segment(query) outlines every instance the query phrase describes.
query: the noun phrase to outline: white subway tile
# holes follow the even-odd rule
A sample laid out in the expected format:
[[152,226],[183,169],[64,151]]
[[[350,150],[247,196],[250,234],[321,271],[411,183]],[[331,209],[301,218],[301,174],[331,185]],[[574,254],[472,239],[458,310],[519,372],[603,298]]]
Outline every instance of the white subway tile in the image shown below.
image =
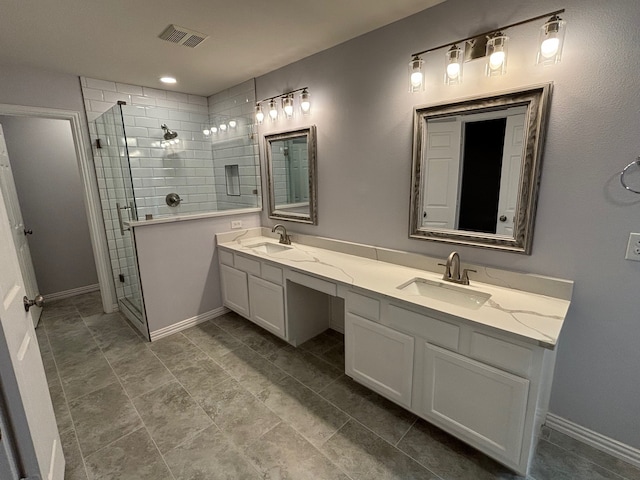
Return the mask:
[[188,95],[188,103],[205,106],[205,107],[208,106],[207,98],[202,96],[190,95]]
[[178,107],[178,102],[176,101],[161,99],[157,99],[156,102],[157,106],[162,107],[170,108],[173,109],[177,109]]
[[183,93],[177,92],[167,91],[167,96],[165,97],[169,100],[180,102],[188,103],[188,95]]
[[132,95],[139,95],[139,96],[143,95],[143,91],[142,87],[138,86],[120,83],[116,83],[116,88],[118,92],[124,93]]
[[90,105],[90,109],[92,112],[96,112],[103,113],[107,111],[114,106],[112,103],[103,102],[95,100],[89,100]]
[[98,79],[86,78],[86,86],[89,88],[115,92],[116,90],[116,85],[114,82],[101,80]]
[[156,99],[166,99],[167,97],[167,92],[164,90],[156,89],[147,87],[143,87],[143,95],[146,97],[150,97]]
[[169,118],[168,109],[164,108],[149,108],[147,111],[147,116],[153,118],[158,118],[164,120],[168,120]]
[[83,97],[86,99],[93,100],[103,101],[104,99],[103,92],[102,90],[87,88],[82,88]]
[[157,101],[153,98],[141,96],[136,96],[132,95],[131,99],[132,103],[139,105],[146,105],[155,106]]
[[123,101],[129,103],[131,102],[131,95],[125,93],[105,91],[104,94],[104,101],[110,103],[115,104],[119,101]]
[[144,116],[146,117],[135,117],[135,125],[143,127],[160,128],[160,122],[158,118],[151,118]]

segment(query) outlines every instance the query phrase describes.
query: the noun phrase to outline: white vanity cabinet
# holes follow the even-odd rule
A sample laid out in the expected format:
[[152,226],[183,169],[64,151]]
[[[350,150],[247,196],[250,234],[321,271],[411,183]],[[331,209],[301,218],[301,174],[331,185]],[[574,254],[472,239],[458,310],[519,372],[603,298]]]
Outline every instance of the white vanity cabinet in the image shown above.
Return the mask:
[[220,266],[223,300],[225,306],[283,339],[287,338],[285,315],[283,277],[281,268],[242,255],[220,250]]

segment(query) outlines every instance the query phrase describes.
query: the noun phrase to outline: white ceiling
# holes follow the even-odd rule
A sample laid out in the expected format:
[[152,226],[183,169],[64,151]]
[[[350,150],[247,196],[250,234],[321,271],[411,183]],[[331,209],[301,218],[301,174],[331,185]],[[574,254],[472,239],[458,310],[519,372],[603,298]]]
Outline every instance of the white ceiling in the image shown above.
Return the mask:
[[[440,3],[445,0],[149,0],[0,0],[0,64],[26,65],[65,73],[208,96],[253,77],[258,76]],[[211,36],[194,49],[159,40],[158,36],[171,23],[204,33]],[[172,87],[166,87],[157,80],[163,75],[175,76],[179,83]]]

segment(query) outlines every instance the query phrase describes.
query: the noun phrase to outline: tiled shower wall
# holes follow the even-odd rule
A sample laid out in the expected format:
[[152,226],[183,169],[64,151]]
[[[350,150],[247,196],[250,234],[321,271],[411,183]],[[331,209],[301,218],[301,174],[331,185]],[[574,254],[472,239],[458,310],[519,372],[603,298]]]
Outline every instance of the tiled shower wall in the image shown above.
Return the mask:
[[[235,129],[228,128],[224,133],[219,130],[211,135],[213,150],[213,158],[216,198],[218,210],[225,210],[243,208],[256,207],[260,206],[260,168],[258,159],[258,138],[253,122],[254,118],[255,96],[254,81],[250,80],[243,83],[208,97],[210,125],[218,127],[222,123],[226,123],[230,120],[234,120],[238,123]],[[239,192],[229,188],[227,183],[234,179],[227,179],[225,167],[237,165],[239,185]]]

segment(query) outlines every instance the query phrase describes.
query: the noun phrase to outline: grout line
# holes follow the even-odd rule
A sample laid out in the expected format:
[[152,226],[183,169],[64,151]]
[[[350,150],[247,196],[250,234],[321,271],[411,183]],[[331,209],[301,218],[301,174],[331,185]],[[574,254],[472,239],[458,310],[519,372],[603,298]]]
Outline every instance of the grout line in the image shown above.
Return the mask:
[[416,416],[416,417],[409,427],[407,429],[405,432],[395,444],[394,446],[397,448],[400,443],[405,437],[409,432],[413,426],[417,423],[419,417]]

